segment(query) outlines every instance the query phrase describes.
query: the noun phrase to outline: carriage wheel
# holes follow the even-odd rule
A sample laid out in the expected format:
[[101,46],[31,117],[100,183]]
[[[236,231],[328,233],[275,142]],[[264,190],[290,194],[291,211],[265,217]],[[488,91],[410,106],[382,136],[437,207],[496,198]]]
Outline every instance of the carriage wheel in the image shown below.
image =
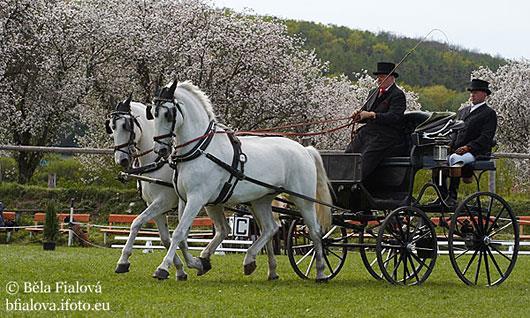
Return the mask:
[[[383,280],[383,275],[379,267],[377,260],[376,246],[377,238],[381,224],[379,221],[376,226],[372,226],[368,225],[363,231],[359,233],[360,253],[361,259],[366,269],[372,277],[378,280]],[[383,252],[385,255],[390,252],[387,248]]]
[[385,279],[392,284],[403,285],[419,285],[428,278],[434,267],[437,255],[437,242],[434,226],[430,220],[421,210],[413,207],[400,207],[389,214],[381,226],[378,235],[376,247],[377,260],[381,271]]
[[[313,242],[310,237],[308,229],[303,220],[298,218],[293,221],[289,229],[287,245],[287,252],[290,263],[297,275],[304,279],[316,279],[316,255]],[[347,243],[347,234],[345,229],[338,226],[332,225],[332,228],[323,236],[322,241],[325,263],[325,273],[329,279],[335,277],[341,269],[345,262],[347,253],[347,247],[341,244]]]
[[501,284],[511,273],[515,264],[519,249],[519,230],[515,215],[504,199],[496,194],[488,192],[478,192],[467,197],[458,207],[452,217],[449,231],[448,246],[451,263],[456,273],[461,280],[468,285],[479,285],[492,286]]

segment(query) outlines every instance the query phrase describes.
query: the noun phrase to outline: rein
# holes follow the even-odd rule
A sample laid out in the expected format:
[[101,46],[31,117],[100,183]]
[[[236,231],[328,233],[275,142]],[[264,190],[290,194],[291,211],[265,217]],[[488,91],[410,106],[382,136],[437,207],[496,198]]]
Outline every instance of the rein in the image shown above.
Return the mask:
[[[244,131],[239,131],[233,132],[237,136],[248,136],[271,137],[279,137],[283,136],[298,137],[317,136],[337,131],[348,127],[354,125],[356,121],[352,115],[347,117],[302,123],[266,128]],[[310,125],[321,124],[340,121],[344,121],[345,120],[350,120],[349,123],[325,130],[314,132],[301,133],[291,132],[279,132],[274,130],[306,126]],[[172,147],[175,149],[185,147],[195,142],[211,137],[216,134],[227,134],[232,132],[229,131],[212,131],[209,128],[206,133],[198,137],[192,139],[184,143]]]

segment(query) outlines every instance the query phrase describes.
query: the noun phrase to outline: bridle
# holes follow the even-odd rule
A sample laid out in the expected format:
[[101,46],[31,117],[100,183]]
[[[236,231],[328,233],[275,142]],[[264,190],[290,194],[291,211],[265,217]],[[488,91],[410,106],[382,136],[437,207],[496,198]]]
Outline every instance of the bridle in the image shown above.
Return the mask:
[[[147,106],[146,113],[148,121],[154,119],[154,117],[158,117],[161,109],[166,109],[165,116],[166,120],[171,123],[171,127],[168,133],[156,136],[153,137],[154,142],[167,146],[170,150],[172,147],[172,139],[176,136],[174,132],[176,124],[177,110],[184,119],[184,115],[181,108],[180,104],[173,99],[155,97],[153,100],[155,112],[155,116],[152,115],[151,111],[152,105]],[[164,105],[164,103],[171,103],[174,107]],[[163,140],[169,137],[169,142],[164,142]]]
[[134,130],[135,124],[142,132],[142,128],[139,123],[136,117],[133,116],[130,112],[122,111],[115,111],[110,114],[110,118],[106,120],[106,130],[109,135],[113,133],[117,127],[116,122],[120,119],[124,119],[125,121],[123,128],[130,133],[127,142],[114,146],[114,152],[120,152],[124,153],[128,156],[135,159],[140,157],[151,152],[153,149],[138,154],[137,152],[138,148],[135,140],[136,136]]

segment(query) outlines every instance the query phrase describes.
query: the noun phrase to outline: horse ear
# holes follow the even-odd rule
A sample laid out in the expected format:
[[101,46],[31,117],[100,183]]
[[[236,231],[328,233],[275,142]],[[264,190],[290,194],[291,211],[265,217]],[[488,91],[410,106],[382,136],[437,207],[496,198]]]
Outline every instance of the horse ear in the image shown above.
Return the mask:
[[113,133],[113,132],[110,126],[110,121],[108,118],[105,122],[105,126],[107,134],[109,134],[109,135]]
[[125,102],[126,105],[130,107],[130,103],[132,100],[132,94],[133,94],[131,91],[128,97]]
[[146,108],[146,118],[149,120],[153,120],[154,118],[151,111],[152,111],[152,106],[150,105],[149,104]]
[[177,87],[178,82],[177,78],[175,78],[172,84],[169,89],[170,92],[173,97],[175,92],[175,91]]

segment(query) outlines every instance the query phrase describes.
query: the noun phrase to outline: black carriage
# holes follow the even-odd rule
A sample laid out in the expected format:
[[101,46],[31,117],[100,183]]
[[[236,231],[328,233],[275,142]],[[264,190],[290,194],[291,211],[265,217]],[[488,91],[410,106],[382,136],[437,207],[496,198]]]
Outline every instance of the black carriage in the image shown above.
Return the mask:
[[[329,279],[337,275],[344,264],[348,250],[357,249],[368,272],[376,279],[385,279],[393,284],[412,285],[420,284],[428,278],[434,267],[438,254],[449,254],[452,265],[459,278],[468,285],[486,285],[491,286],[501,284],[510,274],[516,262],[519,246],[519,237],[517,219],[506,201],[494,193],[480,191],[480,179],[484,172],[495,170],[494,162],[491,157],[477,159],[472,168],[478,191],[463,199],[457,207],[447,206],[433,182],[427,182],[414,197],[414,183],[416,175],[420,170],[431,170],[435,173],[445,173],[450,169],[447,165],[449,134],[462,127],[462,122],[455,120],[455,113],[440,113],[410,112],[405,115],[405,125],[411,138],[407,156],[386,158],[367,182],[360,183],[360,168],[362,161],[359,154],[323,152],[322,157],[334,192],[333,227],[322,236]],[[295,218],[289,228],[287,239],[287,252],[293,269],[301,278],[311,278],[314,274],[314,251],[302,219]],[[423,196],[430,187],[440,199],[438,205],[424,204]]]

